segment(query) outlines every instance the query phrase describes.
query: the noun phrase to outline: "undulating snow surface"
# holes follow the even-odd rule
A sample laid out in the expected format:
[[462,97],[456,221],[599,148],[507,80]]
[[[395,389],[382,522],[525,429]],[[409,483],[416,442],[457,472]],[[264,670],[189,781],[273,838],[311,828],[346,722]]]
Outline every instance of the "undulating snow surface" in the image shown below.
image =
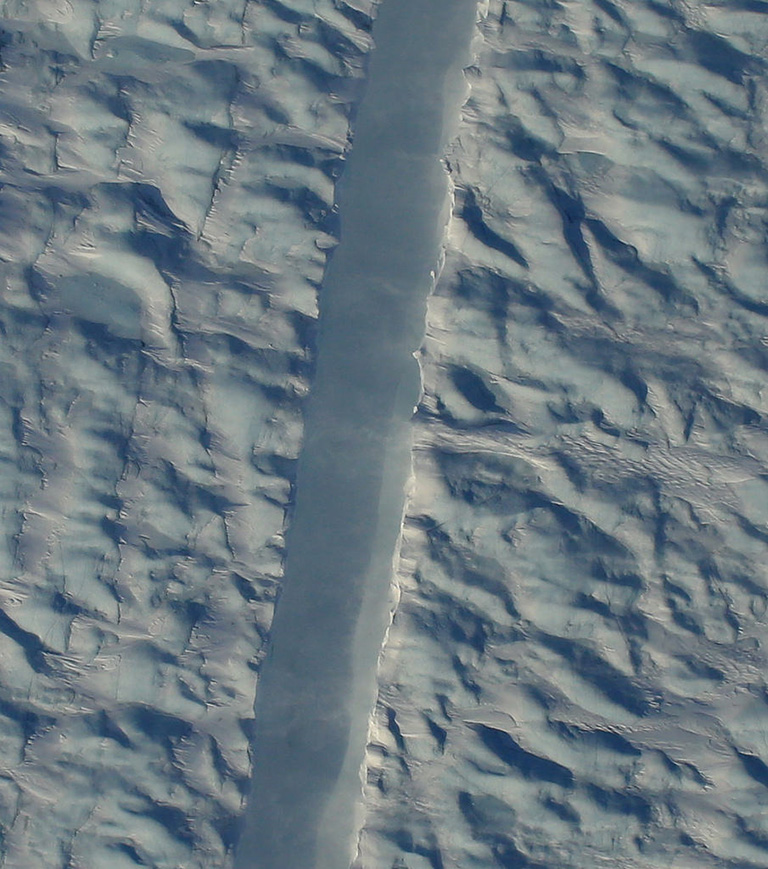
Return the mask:
[[0,317],[0,511],[0,864],[9,869],[125,869],[139,865],[168,869],[225,867],[250,770],[248,751],[256,677],[281,572],[284,518],[301,438],[301,405],[308,386],[317,289],[335,234],[331,203],[370,44],[370,12],[365,2],[134,2],[75,2],[4,2],[0,76],[0,249],[3,283]]
[[[399,600],[378,667],[378,701],[369,736],[357,869],[695,869],[759,869],[768,865],[768,692],[766,688],[768,495],[766,230],[768,226],[768,4],[763,0],[488,0],[482,6],[459,133],[445,158],[455,192],[443,269],[428,308],[421,364],[423,396],[413,423],[413,471],[396,585]],[[14,869],[227,869],[247,788],[257,679],[283,569],[284,531],[302,439],[302,407],[313,378],[318,289],[339,232],[333,204],[366,74],[373,4],[368,0],[157,0],[109,2],[4,0],[0,52],[0,727],[0,865]]]
[[768,865],[768,694],[766,687],[768,498],[765,387],[768,362],[766,269],[768,4],[761,2],[521,2],[490,0],[483,21],[459,137],[448,158],[456,194],[444,269],[428,310],[428,335],[420,355],[425,389],[415,422],[415,475],[398,576],[400,600],[380,667],[379,702],[367,758],[366,823],[360,842],[359,867],[585,869],[595,867],[763,867]]

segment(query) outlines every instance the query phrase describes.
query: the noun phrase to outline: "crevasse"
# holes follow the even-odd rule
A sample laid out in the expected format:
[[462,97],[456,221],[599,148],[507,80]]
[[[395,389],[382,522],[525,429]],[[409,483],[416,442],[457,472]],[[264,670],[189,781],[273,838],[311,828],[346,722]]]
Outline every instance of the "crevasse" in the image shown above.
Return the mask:
[[432,286],[449,205],[448,178],[441,163],[451,122],[459,110],[477,5],[470,0],[384,0],[374,30],[375,46],[367,89],[357,119],[353,145],[337,196],[342,238],[328,266],[321,291],[317,367],[306,416],[305,439],[299,463],[296,506],[288,539],[284,584],[257,693],[251,794],[235,862],[235,869],[345,869],[353,859],[361,788],[359,774],[375,690],[376,664],[389,616],[388,604],[411,455],[409,420],[419,395],[420,377],[414,354],[423,338],[425,301]]

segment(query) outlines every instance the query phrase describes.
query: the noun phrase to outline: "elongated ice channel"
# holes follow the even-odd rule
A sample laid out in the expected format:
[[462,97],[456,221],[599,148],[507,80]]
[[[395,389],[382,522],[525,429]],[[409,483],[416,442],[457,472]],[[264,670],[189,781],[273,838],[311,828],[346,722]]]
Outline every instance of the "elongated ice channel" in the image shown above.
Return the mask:
[[476,14],[475,0],[384,0],[374,28],[375,44],[367,90],[357,118],[353,147],[337,199],[341,218],[341,241],[326,272],[322,290],[317,372],[306,417],[305,440],[298,470],[296,508],[288,539],[284,584],[257,693],[252,789],[235,863],[236,869],[347,869],[353,857],[356,805],[361,798],[360,776],[368,719],[374,696],[377,659],[387,622],[393,558],[401,526],[405,488],[410,466],[409,421],[421,387],[415,353],[423,336],[425,303],[433,278],[448,210],[448,179],[440,159],[464,92],[463,76]]

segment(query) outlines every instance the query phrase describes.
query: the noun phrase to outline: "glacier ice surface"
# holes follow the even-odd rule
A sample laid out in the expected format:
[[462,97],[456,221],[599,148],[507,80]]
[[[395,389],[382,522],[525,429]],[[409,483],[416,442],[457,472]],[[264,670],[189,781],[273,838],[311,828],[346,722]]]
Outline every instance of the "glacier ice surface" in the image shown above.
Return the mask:
[[0,141],[1,392],[0,701],[0,864],[9,867],[226,867],[250,772],[249,746],[256,679],[282,570],[284,520],[290,505],[313,353],[319,281],[336,237],[333,201],[370,45],[370,9],[363,3],[12,2],[3,2]]
[[[418,355],[424,393],[414,420],[413,476],[397,571],[397,605],[377,675],[378,700],[368,739],[359,869],[658,867],[755,869],[767,865],[766,544],[765,316],[767,5],[761,0],[486,0],[477,33],[460,128],[445,158],[455,195],[440,278],[427,306],[427,337]],[[0,50],[0,367],[0,505],[4,540],[0,550],[0,864],[9,867],[229,866],[249,775],[255,689],[279,585],[317,336],[317,292],[339,232],[334,203],[368,66],[374,5],[366,0],[80,2],[4,0]]]
[[415,867],[758,867],[767,864],[768,829],[762,807],[768,782],[766,662],[766,370],[765,113],[767,8],[763,3],[591,2],[540,3],[491,0],[485,10],[459,133],[448,157],[456,195],[443,272],[427,309],[427,337],[419,354],[425,391],[415,421],[414,480],[398,573],[400,599],[379,671],[379,703],[368,749],[365,823],[357,866]]

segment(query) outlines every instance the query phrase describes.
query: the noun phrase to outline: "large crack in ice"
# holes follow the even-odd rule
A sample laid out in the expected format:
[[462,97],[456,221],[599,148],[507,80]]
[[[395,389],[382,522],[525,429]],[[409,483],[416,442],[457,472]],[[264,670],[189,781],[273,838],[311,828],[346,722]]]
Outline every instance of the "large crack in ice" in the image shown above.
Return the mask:
[[411,463],[410,418],[420,390],[420,374],[414,355],[423,338],[425,301],[432,286],[449,205],[448,179],[441,162],[450,124],[459,109],[476,9],[475,0],[385,0],[374,28],[375,44],[367,92],[358,114],[353,148],[337,195],[343,235],[323,281],[317,372],[306,416],[305,439],[298,470],[296,507],[288,541],[284,585],[273,624],[271,644],[257,691],[252,790],[235,863],[236,869],[342,869],[352,861],[361,788],[359,774],[375,690],[376,665],[387,623],[393,560],[401,530],[405,491]]

